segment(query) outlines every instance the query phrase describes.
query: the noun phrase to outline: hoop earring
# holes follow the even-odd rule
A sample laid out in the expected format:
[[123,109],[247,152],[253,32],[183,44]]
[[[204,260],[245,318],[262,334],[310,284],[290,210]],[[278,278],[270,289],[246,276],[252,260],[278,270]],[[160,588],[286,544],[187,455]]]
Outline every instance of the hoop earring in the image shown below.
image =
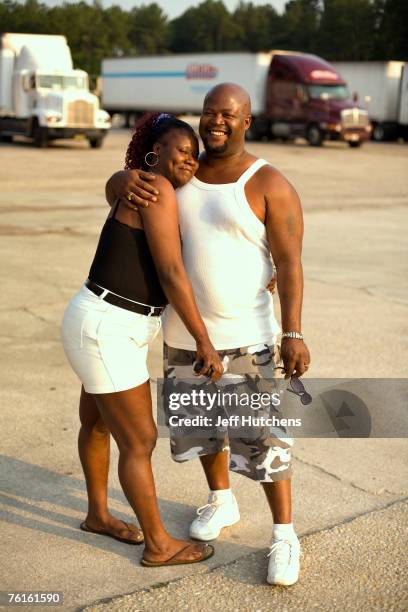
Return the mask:
[[[159,157],[158,153],[154,152],[155,151],[151,151],[146,154],[144,159],[147,166],[148,165],[149,167],[153,167],[157,165],[159,161]],[[152,155],[157,157],[156,158],[154,162],[152,163],[149,162],[149,157],[147,157]]]

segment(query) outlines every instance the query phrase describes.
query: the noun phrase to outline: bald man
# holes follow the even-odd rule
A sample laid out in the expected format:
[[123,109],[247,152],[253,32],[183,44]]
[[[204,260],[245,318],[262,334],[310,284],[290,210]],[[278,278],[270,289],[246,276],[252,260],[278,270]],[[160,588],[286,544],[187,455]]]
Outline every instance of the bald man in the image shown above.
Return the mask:
[[[196,176],[177,192],[184,262],[192,283],[199,307],[214,346],[220,352],[227,376],[255,383],[276,378],[283,369],[286,377],[302,375],[309,367],[310,357],[301,332],[301,313],[303,286],[301,255],[303,224],[300,202],[295,190],[277,169],[245,150],[245,133],[251,122],[250,100],[247,92],[235,84],[225,83],[214,87],[205,97],[199,130],[205,148]],[[300,546],[292,524],[291,507],[291,440],[268,428],[249,440],[216,434],[203,439],[171,431],[171,453],[176,462],[199,457],[210,489],[208,503],[200,509],[190,528],[190,536],[205,541],[217,538],[222,528],[240,521],[238,505],[230,487],[229,469],[262,484],[273,516],[273,528],[267,580],[270,584],[291,585],[298,581]],[[163,320],[165,376],[176,380],[191,379],[195,353],[195,343],[172,307],[168,306]],[[116,173],[107,183],[106,194],[111,205],[119,196],[132,208],[155,204],[154,176],[135,170]],[[280,348],[276,342],[280,329],[274,315],[272,298],[266,287],[273,271],[273,263],[277,270],[277,286],[281,307],[282,339]]]

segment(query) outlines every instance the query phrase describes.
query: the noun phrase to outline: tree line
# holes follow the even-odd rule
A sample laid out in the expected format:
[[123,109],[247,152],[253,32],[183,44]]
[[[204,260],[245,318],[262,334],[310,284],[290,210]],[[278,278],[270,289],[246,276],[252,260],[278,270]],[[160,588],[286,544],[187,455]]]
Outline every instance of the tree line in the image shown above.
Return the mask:
[[100,74],[102,58],[158,54],[224,51],[260,51],[274,49],[284,49],[314,53],[330,60],[358,61],[375,60],[408,60],[408,0],[288,0],[282,14],[278,13],[269,2],[257,7],[251,2],[240,2],[234,11],[230,12],[221,0],[206,0],[189,8],[177,18],[170,20],[158,4],[152,3],[126,11],[117,6],[104,8],[99,0],[94,0],[93,4],[65,2],[62,6],[50,7],[36,0],[27,0],[23,3],[13,0],[0,0],[0,31],[15,32],[62,34],[66,36],[72,52],[75,65],[94,75]]

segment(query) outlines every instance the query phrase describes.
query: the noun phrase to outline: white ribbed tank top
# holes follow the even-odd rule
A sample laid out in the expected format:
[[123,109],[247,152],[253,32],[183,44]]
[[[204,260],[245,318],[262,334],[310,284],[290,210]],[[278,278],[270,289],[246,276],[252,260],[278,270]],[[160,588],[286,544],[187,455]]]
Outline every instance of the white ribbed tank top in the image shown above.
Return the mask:
[[[250,208],[244,190],[246,182],[263,166],[269,162],[259,158],[241,176],[236,183],[224,184],[207,184],[194,177],[183,187],[177,191],[184,264],[194,290],[199,309],[215,348],[221,350],[248,346],[264,342],[273,343],[280,330],[274,314],[272,297],[266,287],[273,273],[273,264],[267,239],[265,227]],[[170,304],[163,315],[164,341],[171,347],[194,350],[197,345]]]

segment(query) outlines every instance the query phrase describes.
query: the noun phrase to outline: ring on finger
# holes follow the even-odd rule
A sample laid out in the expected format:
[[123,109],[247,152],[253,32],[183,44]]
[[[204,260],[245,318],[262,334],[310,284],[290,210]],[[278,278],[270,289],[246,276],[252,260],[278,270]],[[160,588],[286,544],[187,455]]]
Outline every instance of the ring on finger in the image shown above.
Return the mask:
[[133,192],[128,192],[126,196],[126,198],[128,201],[132,201],[134,193],[133,195]]

